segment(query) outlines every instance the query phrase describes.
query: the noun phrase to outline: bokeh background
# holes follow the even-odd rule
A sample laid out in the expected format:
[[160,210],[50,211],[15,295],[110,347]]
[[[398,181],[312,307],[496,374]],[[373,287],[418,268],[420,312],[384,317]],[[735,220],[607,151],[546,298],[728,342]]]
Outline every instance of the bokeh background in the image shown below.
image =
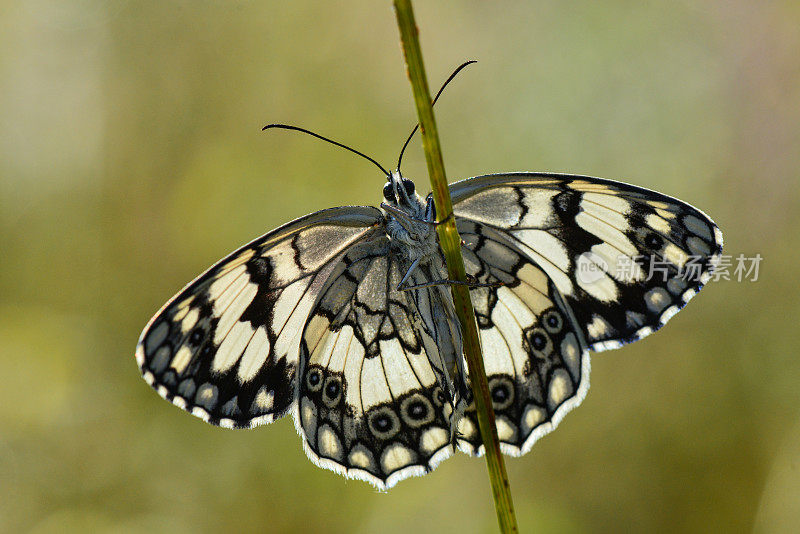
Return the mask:
[[[346,152],[292,132],[259,132],[266,122],[290,122],[333,136],[391,165],[416,118],[390,2],[32,0],[0,2],[0,499],[0,532],[495,532],[496,525],[484,461],[457,454],[427,477],[405,480],[385,495],[310,464],[289,418],[253,431],[228,431],[204,424],[160,399],[140,378],[133,356],[138,335],[150,316],[183,284],[237,246],[292,218],[333,205],[379,203],[383,179],[372,166]],[[589,174],[622,180],[677,196],[708,212],[725,232],[725,253],[763,256],[758,280],[714,282],[657,336],[595,358],[587,400],[524,457],[507,462],[522,532],[797,532],[800,527],[800,386],[798,272],[800,241],[800,3],[727,0],[702,2],[416,2],[417,16],[431,85],[437,86],[465,59],[479,59],[450,86],[436,109],[449,180],[497,171],[544,170]],[[418,143],[406,155],[405,170],[425,190],[425,163]]]

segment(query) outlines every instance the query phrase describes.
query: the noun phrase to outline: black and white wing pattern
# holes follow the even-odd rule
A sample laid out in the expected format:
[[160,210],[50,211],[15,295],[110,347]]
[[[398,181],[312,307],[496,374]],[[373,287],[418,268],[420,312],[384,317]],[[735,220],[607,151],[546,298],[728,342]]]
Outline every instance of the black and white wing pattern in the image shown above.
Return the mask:
[[146,326],[137,345],[136,358],[144,378],[162,397],[208,422],[228,428],[243,428],[268,423],[283,415],[293,406],[296,395],[300,338],[309,313],[342,254],[354,244],[371,241],[384,234],[382,212],[372,207],[344,207],[324,210],[293,221],[236,250],[189,284],[166,304]]
[[[527,452],[538,438],[552,430],[566,413],[580,403],[588,388],[589,350],[600,351],[638,340],[660,328],[704,286],[720,258],[723,234],[705,214],[683,202],[649,190],[598,178],[552,174],[516,173],[476,177],[451,185],[456,220],[463,240],[466,271],[480,282],[503,282],[501,287],[472,289],[502,450],[515,456]],[[468,409],[459,424],[459,448],[474,455],[484,452],[473,410]]]
[[308,321],[302,339],[296,426],[303,439],[306,452],[315,463],[351,478],[366,480],[381,489],[387,489],[405,477],[425,474],[453,452],[451,428],[455,392],[447,375],[455,345],[460,356],[460,334],[452,331],[445,340],[441,330],[429,327],[434,317],[445,317],[453,311],[441,297],[449,298],[449,289],[443,286],[407,291],[396,290],[406,272],[402,257],[393,252],[388,238],[352,247],[333,270]]
[[[471,295],[479,328],[485,369],[495,412],[496,423],[502,451],[507,454],[518,455],[526,453],[538,438],[553,429],[563,415],[582,400],[588,388],[589,359],[586,353],[586,341],[571,309],[544,270],[503,236],[489,226],[458,218],[458,230],[466,245],[462,248],[467,273],[482,283],[500,282],[502,286],[472,288]],[[474,406],[470,405],[458,423],[460,449],[469,454],[483,454],[483,447]]]
[[[295,220],[228,255],[172,298],[146,326],[137,345],[136,358],[145,380],[164,398],[208,422],[228,428],[246,428],[270,422],[291,410],[306,453],[318,465],[385,490],[404,478],[429,472],[458,448],[472,455],[483,452],[462,353],[462,340],[433,227],[433,208],[414,193],[413,183],[394,172],[383,192],[390,211],[367,207],[332,208]],[[505,454],[524,455],[538,438],[552,430],[569,410],[578,405],[588,389],[589,351],[613,348],[648,335],[667,322],[708,281],[721,253],[722,233],[707,216],[681,201],[647,190],[602,179],[564,175],[519,173],[476,177],[450,186],[468,275],[478,283],[472,292],[501,445]]]
[[[145,380],[166,399],[210,423],[229,428],[246,428],[270,422],[291,410],[308,457],[317,464],[351,478],[360,478],[383,490],[409,476],[425,474],[454,452],[450,421],[458,394],[451,377],[456,354],[461,355],[460,336],[446,285],[407,291],[396,290],[408,267],[391,247],[380,211],[373,208],[346,207],[322,211],[294,221],[237,250],[196,279],[165,305],[144,329],[135,353]],[[419,270],[411,280],[415,284],[429,281],[432,273]]]

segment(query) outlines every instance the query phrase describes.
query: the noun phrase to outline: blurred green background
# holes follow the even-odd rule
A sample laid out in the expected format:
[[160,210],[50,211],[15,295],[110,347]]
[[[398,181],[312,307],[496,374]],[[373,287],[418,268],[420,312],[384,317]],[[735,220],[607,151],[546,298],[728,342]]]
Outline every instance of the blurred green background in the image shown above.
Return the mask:
[[[251,432],[216,429],[164,402],[140,379],[133,355],[139,332],[153,313],[186,282],[237,246],[295,217],[333,205],[379,203],[383,179],[369,163],[295,132],[259,132],[266,122],[288,122],[320,131],[391,165],[416,118],[390,2],[31,0],[0,5],[0,532],[495,532],[496,525],[484,461],[458,454],[426,477],[403,481],[386,495],[310,464],[289,418]],[[524,457],[507,462],[522,532],[798,532],[800,521],[800,347],[797,252],[800,248],[800,3],[733,0],[709,2],[416,2],[417,16],[431,85],[438,86],[462,60],[479,59],[451,85],[436,109],[449,180],[497,171],[548,170],[617,178],[679,197],[709,213],[724,231],[727,254],[763,255],[758,282],[714,282],[657,336],[593,358],[592,387],[584,403]],[[405,172],[426,190],[425,162],[417,143],[405,158]]]

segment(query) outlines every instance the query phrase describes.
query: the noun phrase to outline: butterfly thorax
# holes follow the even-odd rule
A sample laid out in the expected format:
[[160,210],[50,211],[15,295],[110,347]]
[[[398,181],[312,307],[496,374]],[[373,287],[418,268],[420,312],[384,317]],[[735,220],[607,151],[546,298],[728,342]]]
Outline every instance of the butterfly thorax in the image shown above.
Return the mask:
[[422,261],[437,254],[438,246],[435,228],[432,224],[434,215],[432,201],[426,201],[416,193],[413,182],[395,170],[384,188],[385,205],[390,207],[384,210],[386,221],[386,231],[394,249],[402,257],[410,263],[417,261]]

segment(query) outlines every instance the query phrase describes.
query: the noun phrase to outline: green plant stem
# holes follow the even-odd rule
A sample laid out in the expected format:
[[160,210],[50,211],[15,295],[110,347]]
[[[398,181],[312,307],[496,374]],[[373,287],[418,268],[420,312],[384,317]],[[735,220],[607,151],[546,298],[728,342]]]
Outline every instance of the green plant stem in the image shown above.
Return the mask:
[[[437,226],[440,245],[445,255],[450,279],[466,282],[465,269],[460,249],[461,241],[454,219],[449,216],[453,210],[427,81],[424,69],[417,29],[410,0],[394,0],[394,4],[409,76],[417,109],[424,148],[438,217],[446,222]],[[487,464],[500,528],[503,533],[518,532],[507,474],[499,445],[494,413],[484,368],[475,316],[467,286],[452,284],[451,288],[456,312],[461,325],[465,353],[481,435],[484,445]]]

